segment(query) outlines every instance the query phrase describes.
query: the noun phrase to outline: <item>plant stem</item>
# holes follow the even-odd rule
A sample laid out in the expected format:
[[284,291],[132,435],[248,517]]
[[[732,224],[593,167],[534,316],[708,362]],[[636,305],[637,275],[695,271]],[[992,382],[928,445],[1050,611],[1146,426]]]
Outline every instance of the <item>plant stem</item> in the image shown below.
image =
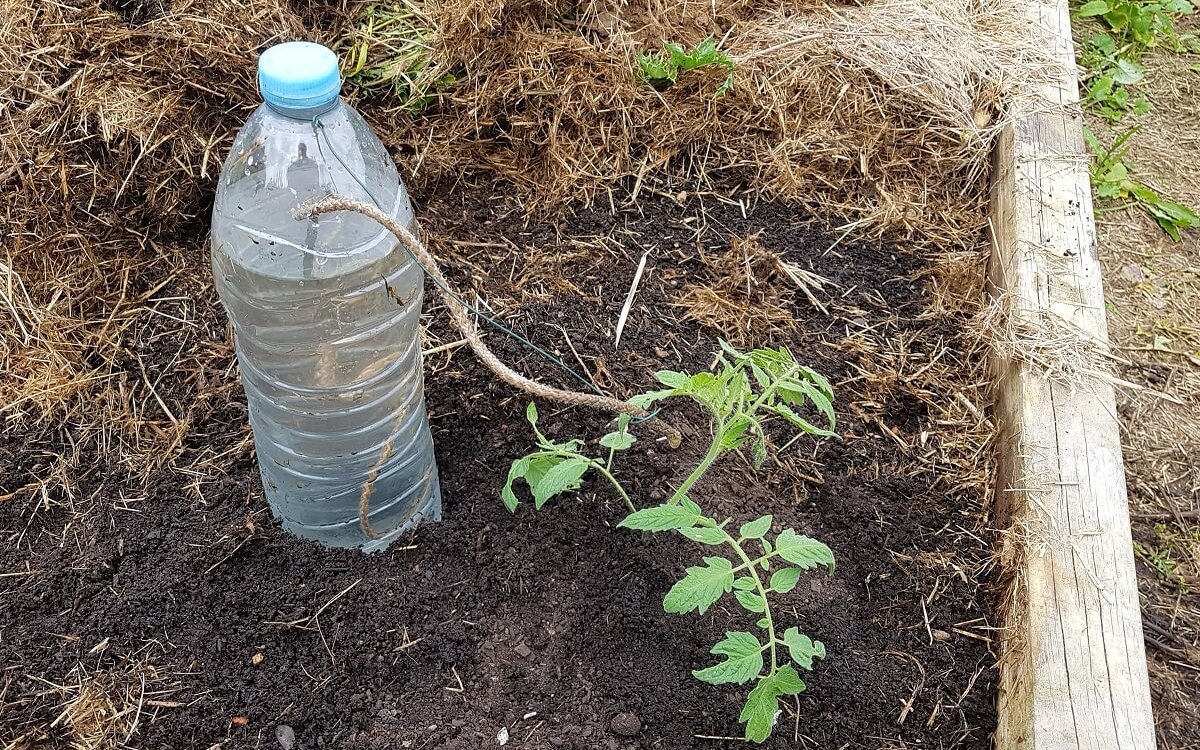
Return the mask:
[[778,668],[776,650],[776,635],[766,588],[763,584],[756,564],[758,560],[752,561],[746,553],[739,542],[727,532],[724,532],[727,542],[742,561],[742,566],[748,568],[753,578],[757,591],[763,602],[764,608],[764,616],[769,642],[771,661],[771,667],[769,675],[774,675]]
[[675,491],[670,502],[677,505],[680,500],[714,463],[720,454],[723,433],[725,428],[725,422],[718,424],[712,443],[701,461]]
[[704,474],[716,460],[722,451],[722,440],[725,429],[736,417],[744,415],[753,418],[758,410],[778,389],[783,382],[799,371],[799,366],[793,365],[777,378],[745,409],[738,409],[723,419],[718,417],[714,426],[714,438],[702,460],[675,491],[670,502],[675,505]]
[[605,466],[594,460],[590,460],[590,465],[602,474],[610,483],[619,494],[631,513],[637,510],[629,496],[621,484]]
[[792,365],[781,375],[772,381],[769,386],[765,388],[745,413],[752,417],[766,400],[775,393],[783,382],[794,375],[800,368],[796,365]]

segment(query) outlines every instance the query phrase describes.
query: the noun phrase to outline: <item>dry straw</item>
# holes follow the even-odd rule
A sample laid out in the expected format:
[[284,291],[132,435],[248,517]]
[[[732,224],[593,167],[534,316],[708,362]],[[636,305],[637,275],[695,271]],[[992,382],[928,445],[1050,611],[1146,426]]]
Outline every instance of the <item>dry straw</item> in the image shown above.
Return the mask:
[[[362,106],[393,150],[417,194],[450,187],[465,175],[495,175],[515,186],[532,211],[558,210],[611,194],[620,179],[636,193],[669,172],[688,185],[716,178],[851,220],[859,231],[888,232],[925,244],[971,246],[984,230],[982,180],[1008,81],[1032,76],[1041,60],[1018,43],[1003,3],[956,0],[880,0],[868,3],[644,0],[569,4],[541,0],[428,0],[406,6],[429,56],[423,73],[434,97],[419,114],[382,97]],[[0,414],[14,426],[87,406],[90,420],[106,414],[100,439],[109,440],[108,425],[145,421],[120,412],[136,392],[144,405],[155,381],[131,369],[131,327],[158,289],[176,279],[196,278],[215,178],[235,127],[255,103],[254,60],[267,43],[312,37],[333,45],[355,39],[364,2],[295,4],[277,0],[197,0],[61,3],[0,0],[0,62],[6,72],[0,93],[0,173],[7,199],[2,210],[6,236],[0,261]],[[637,81],[635,58],[669,40],[689,44],[715,35],[736,65],[735,88],[722,98],[712,96],[721,73],[694,72],[663,93]],[[187,415],[169,414],[173,430],[186,430]]]

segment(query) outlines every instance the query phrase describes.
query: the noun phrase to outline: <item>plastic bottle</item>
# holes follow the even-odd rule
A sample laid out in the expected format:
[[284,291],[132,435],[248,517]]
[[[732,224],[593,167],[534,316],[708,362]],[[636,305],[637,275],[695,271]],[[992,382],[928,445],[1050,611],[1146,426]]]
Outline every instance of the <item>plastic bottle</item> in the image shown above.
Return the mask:
[[[391,234],[366,217],[352,213],[325,214],[318,220],[295,220],[291,211],[306,199],[337,193],[377,204],[416,232],[412,207],[391,158],[361,116],[339,98],[341,83],[335,54],[314,43],[292,42],[271,47],[260,56],[258,74],[263,102],[239,131],[220,177],[213,214],[211,258],[217,290],[231,321],[266,498],[287,532],[331,546],[379,550],[421,519],[441,519],[441,501],[433,445],[424,402],[419,327],[423,290],[422,270]],[[365,529],[358,514],[364,499],[369,515]]]

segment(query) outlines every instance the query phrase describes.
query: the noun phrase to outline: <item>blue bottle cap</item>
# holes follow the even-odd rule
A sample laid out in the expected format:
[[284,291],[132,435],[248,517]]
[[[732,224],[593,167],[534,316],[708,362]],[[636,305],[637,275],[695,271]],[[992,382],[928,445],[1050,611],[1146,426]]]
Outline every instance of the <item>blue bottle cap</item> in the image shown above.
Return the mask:
[[306,114],[325,108],[338,98],[342,87],[337,56],[333,51],[322,45],[310,42],[287,42],[270,47],[260,55],[258,63],[258,81],[263,100],[273,108],[285,114]]

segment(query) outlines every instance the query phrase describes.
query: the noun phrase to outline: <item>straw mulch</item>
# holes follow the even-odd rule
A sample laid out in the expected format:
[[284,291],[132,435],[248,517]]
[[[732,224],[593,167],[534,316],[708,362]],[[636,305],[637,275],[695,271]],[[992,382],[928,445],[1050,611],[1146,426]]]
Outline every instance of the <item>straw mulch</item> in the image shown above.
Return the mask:
[[[406,5],[424,52],[422,83],[435,93],[419,113],[378,96],[364,107],[420,192],[472,174],[491,173],[513,183],[532,211],[555,210],[600,196],[620,179],[653,182],[667,165],[688,184],[730,172],[750,189],[827,210],[863,231],[888,232],[949,247],[976,243],[983,225],[984,172],[1007,81],[1031,74],[1031,56],[1015,44],[1000,0],[980,9],[967,0],[894,0],[830,6],[808,0],[707,2],[558,3],[545,0],[431,0]],[[256,54],[272,42],[309,37],[343,48],[363,41],[374,58],[394,49],[358,32],[364,2],[288,3],[283,0],[87,0],[74,4],[2,0],[0,11],[5,77],[0,103],[0,176],[5,192],[6,253],[0,259],[0,382],[9,419],[55,412],[112,375],[114,343],[132,317],[125,314],[187,259],[201,254],[215,177],[236,126],[257,100],[253,77]],[[637,80],[635,55],[659,49],[664,40],[693,44],[710,34],[736,64],[733,92],[714,97],[722,71],[696,70],[662,93]]]

